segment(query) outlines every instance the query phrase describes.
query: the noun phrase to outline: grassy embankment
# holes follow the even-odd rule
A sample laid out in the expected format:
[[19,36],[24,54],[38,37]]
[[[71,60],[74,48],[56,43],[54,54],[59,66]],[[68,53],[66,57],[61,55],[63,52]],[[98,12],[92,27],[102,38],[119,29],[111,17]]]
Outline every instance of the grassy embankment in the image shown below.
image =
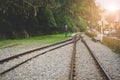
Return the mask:
[[104,44],[109,47],[115,52],[120,54],[120,39],[110,37],[104,36],[103,39],[103,44]]
[[[120,55],[120,39],[110,37],[104,36],[103,35],[103,39],[102,43],[112,49],[112,51],[116,52],[114,53],[119,53]],[[88,32],[85,34],[92,38],[97,36],[97,35],[93,33]]]
[[[22,45],[23,43],[23,45],[28,44],[39,44],[43,46],[49,44],[51,44],[59,42],[64,40],[70,37],[65,37],[65,35],[63,34],[52,34],[54,35],[49,35],[37,36],[24,39],[18,39],[10,40],[12,39],[6,40],[0,40],[0,48],[5,48],[14,46],[18,45]],[[70,32],[68,36],[72,35],[71,34]]]

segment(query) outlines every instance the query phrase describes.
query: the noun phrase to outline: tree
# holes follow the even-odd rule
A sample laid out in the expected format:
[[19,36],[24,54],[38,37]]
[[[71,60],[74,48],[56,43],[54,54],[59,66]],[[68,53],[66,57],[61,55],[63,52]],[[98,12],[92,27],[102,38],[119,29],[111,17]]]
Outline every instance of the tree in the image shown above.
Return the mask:
[[[94,0],[0,0],[0,38],[20,38],[27,37],[31,36],[44,34],[59,33],[64,32],[65,28],[63,27],[68,24],[68,28],[70,31],[74,31],[78,29],[79,27],[82,31],[86,30],[88,20],[90,20],[94,17],[94,21],[92,22],[95,22],[97,17],[97,13],[95,13],[97,10],[96,4],[95,4]],[[91,12],[90,7],[91,5],[94,9],[94,14],[95,16],[90,17],[88,17],[92,15]]]

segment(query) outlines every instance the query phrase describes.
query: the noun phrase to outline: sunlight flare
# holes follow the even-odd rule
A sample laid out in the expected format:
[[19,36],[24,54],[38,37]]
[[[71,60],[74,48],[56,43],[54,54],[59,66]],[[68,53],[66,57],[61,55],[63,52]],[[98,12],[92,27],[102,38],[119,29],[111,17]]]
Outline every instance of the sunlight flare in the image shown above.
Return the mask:
[[114,12],[118,10],[118,7],[114,5],[115,6],[109,6],[107,9],[110,11]]

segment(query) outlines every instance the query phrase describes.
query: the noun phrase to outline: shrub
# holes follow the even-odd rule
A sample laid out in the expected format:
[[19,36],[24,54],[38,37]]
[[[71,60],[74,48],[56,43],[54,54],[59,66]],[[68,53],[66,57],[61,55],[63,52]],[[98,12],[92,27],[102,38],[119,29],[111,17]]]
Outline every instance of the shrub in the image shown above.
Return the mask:
[[103,44],[109,47],[114,51],[118,53],[120,53],[120,39],[110,37],[104,36],[103,37]]
[[86,32],[86,36],[87,35],[92,38],[94,37],[98,37],[96,36],[98,35],[92,32]]

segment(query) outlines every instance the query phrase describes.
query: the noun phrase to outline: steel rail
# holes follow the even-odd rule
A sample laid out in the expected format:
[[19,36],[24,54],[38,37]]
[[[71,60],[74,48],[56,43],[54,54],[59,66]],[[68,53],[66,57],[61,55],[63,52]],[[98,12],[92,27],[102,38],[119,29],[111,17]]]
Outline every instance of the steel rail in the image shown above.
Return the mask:
[[76,50],[76,44],[79,39],[77,39],[77,35],[73,38],[74,40],[73,48],[71,60],[70,67],[69,80],[74,80],[75,72],[75,62]]
[[106,71],[102,64],[101,64],[99,60],[94,53],[87,44],[85,40],[84,41],[83,37],[81,37],[82,41],[85,45],[89,51],[91,55],[100,69],[103,74],[102,74],[103,76],[104,74],[105,80],[112,80],[108,73]]
[[16,66],[13,66],[8,69],[7,69],[0,73],[1,76],[6,73],[12,70],[25,63],[33,59],[34,58],[35,58],[46,53],[54,50],[60,48],[69,44],[73,43],[73,41],[71,41],[69,42],[64,44],[51,49],[45,51],[41,53],[30,58],[20,63],[15,65]]
[[0,64],[1,64],[8,61],[18,57],[21,56],[32,53],[33,52],[41,50],[47,48],[60,44],[73,40],[71,39],[67,39],[69,40],[64,40],[64,41],[53,44],[52,44],[45,46],[35,49],[31,50],[18,54],[8,57],[4,59],[0,60]]

